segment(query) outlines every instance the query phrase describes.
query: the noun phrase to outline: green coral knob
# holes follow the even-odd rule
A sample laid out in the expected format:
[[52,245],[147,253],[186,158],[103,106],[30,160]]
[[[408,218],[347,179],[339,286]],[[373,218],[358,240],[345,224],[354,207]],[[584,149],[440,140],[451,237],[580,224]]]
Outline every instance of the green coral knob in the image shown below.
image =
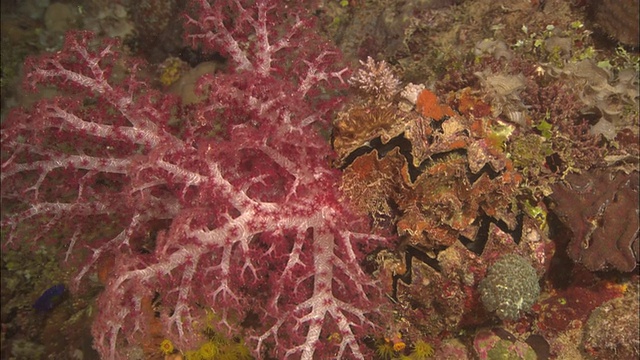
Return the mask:
[[488,269],[487,276],[480,282],[479,287],[482,302],[486,309],[491,312],[495,311],[496,315],[501,319],[515,320],[519,318],[522,312],[527,312],[536,301],[540,292],[540,288],[536,271],[526,259],[518,255],[509,254],[503,256]]

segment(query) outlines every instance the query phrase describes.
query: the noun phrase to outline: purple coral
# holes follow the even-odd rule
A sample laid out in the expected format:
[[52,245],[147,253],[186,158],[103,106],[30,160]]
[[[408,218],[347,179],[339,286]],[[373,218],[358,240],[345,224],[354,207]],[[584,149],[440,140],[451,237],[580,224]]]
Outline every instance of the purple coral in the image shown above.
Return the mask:
[[639,180],[638,171],[627,174],[610,170],[591,170],[580,174],[568,174],[565,178],[565,183],[554,185],[551,197],[555,203],[555,212],[573,234],[567,248],[568,255],[575,261],[594,271],[614,268],[626,272],[634,271],[638,261],[639,211],[638,194]]

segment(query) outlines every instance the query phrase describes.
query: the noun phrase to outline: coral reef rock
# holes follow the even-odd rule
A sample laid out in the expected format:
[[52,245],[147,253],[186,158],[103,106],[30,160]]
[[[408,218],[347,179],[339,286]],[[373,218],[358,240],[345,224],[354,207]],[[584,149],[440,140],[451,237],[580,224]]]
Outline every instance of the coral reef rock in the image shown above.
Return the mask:
[[593,359],[637,359],[640,355],[640,343],[638,329],[638,324],[640,320],[637,310],[639,305],[637,292],[633,291],[622,297],[609,301],[594,310],[586,324],[583,336],[583,340],[582,344],[584,351],[591,355]]

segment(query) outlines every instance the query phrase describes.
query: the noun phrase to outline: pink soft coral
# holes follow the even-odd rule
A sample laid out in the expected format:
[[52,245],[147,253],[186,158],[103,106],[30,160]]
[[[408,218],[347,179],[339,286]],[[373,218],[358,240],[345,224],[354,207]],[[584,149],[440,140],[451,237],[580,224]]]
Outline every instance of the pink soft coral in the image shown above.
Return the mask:
[[360,337],[374,325],[371,317],[378,313],[379,288],[360,268],[361,255],[383,239],[360,232],[367,227],[344,205],[337,190],[338,173],[328,166],[331,149],[318,130],[328,125],[328,114],[335,106],[335,92],[342,83],[345,70],[331,70],[338,54],[310,32],[304,12],[274,1],[216,1],[214,6],[205,0],[195,1],[198,17],[188,19],[188,38],[205,50],[226,55],[230,70],[201,80],[200,87],[206,99],[190,109],[182,109],[176,100],[149,87],[138,73],[142,65],[118,54],[116,42],[99,41],[87,32],[70,33],[62,50],[27,63],[27,84],[33,89],[53,84],[58,95],[38,101],[32,109],[13,110],[2,128],[2,198],[12,210],[1,218],[8,244],[59,236],[68,258],[85,259],[74,281],[75,288],[102,259],[114,258],[115,264],[100,299],[93,327],[96,348],[104,358],[124,358],[138,343],[149,340],[152,332],[144,304],[155,297],[163,326],[162,333],[184,350],[197,345],[207,309],[215,311],[218,329],[246,333],[257,357],[298,358],[364,358],[366,351]]

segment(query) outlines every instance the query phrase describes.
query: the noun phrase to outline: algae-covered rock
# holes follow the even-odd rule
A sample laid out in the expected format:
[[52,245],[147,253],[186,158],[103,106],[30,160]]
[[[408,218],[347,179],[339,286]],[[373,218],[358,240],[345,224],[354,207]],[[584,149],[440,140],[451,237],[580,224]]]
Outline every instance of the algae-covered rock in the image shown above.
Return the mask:
[[637,310],[640,306],[637,293],[633,291],[623,297],[610,300],[593,311],[586,324],[581,346],[590,359],[638,359],[640,355],[640,336],[638,325],[640,321],[640,317]]

